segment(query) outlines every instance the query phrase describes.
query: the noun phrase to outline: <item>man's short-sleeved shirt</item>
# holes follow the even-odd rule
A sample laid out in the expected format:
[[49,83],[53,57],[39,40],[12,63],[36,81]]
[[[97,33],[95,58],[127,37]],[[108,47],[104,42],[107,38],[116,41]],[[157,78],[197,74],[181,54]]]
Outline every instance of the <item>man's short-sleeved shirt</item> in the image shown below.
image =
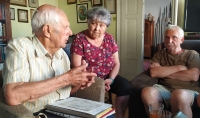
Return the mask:
[[[34,37],[30,39],[28,38],[18,38],[10,40],[6,48],[6,59],[4,63],[3,74],[3,85],[5,86],[6,84],[18,82],[34,82],[43,80],[51,78],[62,74],[70,70],[70,62],[68,57],[64,51],[63,49],[58,50],[53,56],[50,56],[50,55],[37,38],[38,37]],[[45,108],[45,105],[57,101],[55,100],[64,99],[70,96],[71,86],[67,86],[50,93],[49,94],[39,98],[37,100],[30,102],[24,102],[23,105],[33,112],[36,112],[40,110]]]
[[[164,49],[156,53],[153,57],[151,61],[151,63],[158,63],[162,66],[167,66],[182,65],[187,67],[188,69],[193,68],[200,68],[200,64],[199,55],[196,51],[192,50],[184,50],[182,53],[178,54],[171,54],[166,50],[168,49]],[[195,90],[200,92],[199,83],[200,82],[192,82],[194,81],[187,82],[189,81],[174,80],[165,78],[161,78],[163,79],[160,79],[160,84],[165,86],[167,88],[172,91],[176,89],[188,89]]]
[[80,55],[88,64],[87,70],[91,72],[95,72],[96,73],[98,77],[105,79],[108,75],[112,69],[114,65],[114,61],[113,54],[118,51],[118,47],[113,37],[109,34],[106,33],[105,32],[103,41],[100,47],[97,47],[90,43],[86,38],[85,34],[83,32],[79,32],[81,33],[78,33],[73,41],[71,49],[71,54],[75,53],[76,54]]

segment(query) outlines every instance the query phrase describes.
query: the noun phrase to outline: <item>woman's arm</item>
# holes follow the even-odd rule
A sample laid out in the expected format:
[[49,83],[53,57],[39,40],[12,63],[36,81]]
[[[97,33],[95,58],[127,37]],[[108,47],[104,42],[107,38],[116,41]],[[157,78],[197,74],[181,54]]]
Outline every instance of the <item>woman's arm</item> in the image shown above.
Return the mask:
[[120,65],[118,54],[118,51],[113,54],[114,62],[114,66],[110,73],[109,72],[109,77],[113,79],[117,76],[119,71]]
[[[115,78],[118,74],[120,66],[119,57],[118,56],[118,52],[116,52],[113,54],[114,62],[114,66],[110,73],[109,74],[109,78],[115,79]],[[110,88],[111,83],[112,85],[113,80],[109,79],[106,79],[105,82],[105,89],[107,92]]]
[[82,56],[81,56],[77,54],[73,53],[72,55],[71,53],[71,57],[72,67],[77,67],[81,65]]

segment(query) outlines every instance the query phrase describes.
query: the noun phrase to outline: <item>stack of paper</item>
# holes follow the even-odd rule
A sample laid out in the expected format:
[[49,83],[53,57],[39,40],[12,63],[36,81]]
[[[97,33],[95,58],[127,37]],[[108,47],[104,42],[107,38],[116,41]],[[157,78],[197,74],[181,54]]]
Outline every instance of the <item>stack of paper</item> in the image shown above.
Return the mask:
[[69,97],[69,98],[62,100],[56,102],[48,105],[47,106],[46,108],[51,111],[53,112],[57,112],[66,114],[76,116],[88,118],[106,118],[106,117],[115,113],[115,109],[113,109],[111,104],[104,103],[95,101],[93,101],[85,99],[73,97]]

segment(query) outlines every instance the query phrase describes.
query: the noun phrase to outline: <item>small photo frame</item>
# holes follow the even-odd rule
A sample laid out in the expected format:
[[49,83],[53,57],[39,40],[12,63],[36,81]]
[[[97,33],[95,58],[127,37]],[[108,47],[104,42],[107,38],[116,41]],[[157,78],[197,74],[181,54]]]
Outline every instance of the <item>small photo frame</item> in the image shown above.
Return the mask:
[[10,8],[10,10],[11,20],[15,20],[15,9],[14,8]]
[[91,0],[91,3],[92,7],[95,6],[102,6],[102,0]]
[[38,1],[39,0],[29,0],[29,7],[36,8],[39,6]]
[[116,0],[104,0],[105,8],[110,11],[111,14],[115,14],[116,12]]
[[73,4],[77,3],[77,0],[67,0],[67,4]]
[[80,4],[82,2],[87,2],[91,0],[79,0]]
[[27,0],[10,0],[10,4],[14,5],[23,6],[27,7]]
[[32,19],[33,16],[36,10],[34,9],[30,9],[30,18]]
[[78,4],[76,5],[77,13],[77,23],[86,23],[87,22],[87,18],[88,4],[86,3],[82,3],[84,4]]
[[21,22],[28,23],[28,10],[18,9],[18,22]]

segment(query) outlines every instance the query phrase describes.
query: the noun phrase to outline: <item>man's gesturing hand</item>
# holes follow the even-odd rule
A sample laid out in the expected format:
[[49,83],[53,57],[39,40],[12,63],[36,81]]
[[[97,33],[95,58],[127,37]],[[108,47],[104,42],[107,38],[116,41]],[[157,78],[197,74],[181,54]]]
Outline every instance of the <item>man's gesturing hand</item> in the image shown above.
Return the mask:
[[[95,82],[94,79],[97,75],[95,74],[97,73],[89,72],[85,71],[87,66],[89,65],[86,63],[78,67],[74,68],[67,72],[68,76],[68,80],[66,80],[70,82],[69,83],[73,86],[81,85],[82,86],[89,87],[91,84]],[[85,87],[81,88],[83,89]]]

